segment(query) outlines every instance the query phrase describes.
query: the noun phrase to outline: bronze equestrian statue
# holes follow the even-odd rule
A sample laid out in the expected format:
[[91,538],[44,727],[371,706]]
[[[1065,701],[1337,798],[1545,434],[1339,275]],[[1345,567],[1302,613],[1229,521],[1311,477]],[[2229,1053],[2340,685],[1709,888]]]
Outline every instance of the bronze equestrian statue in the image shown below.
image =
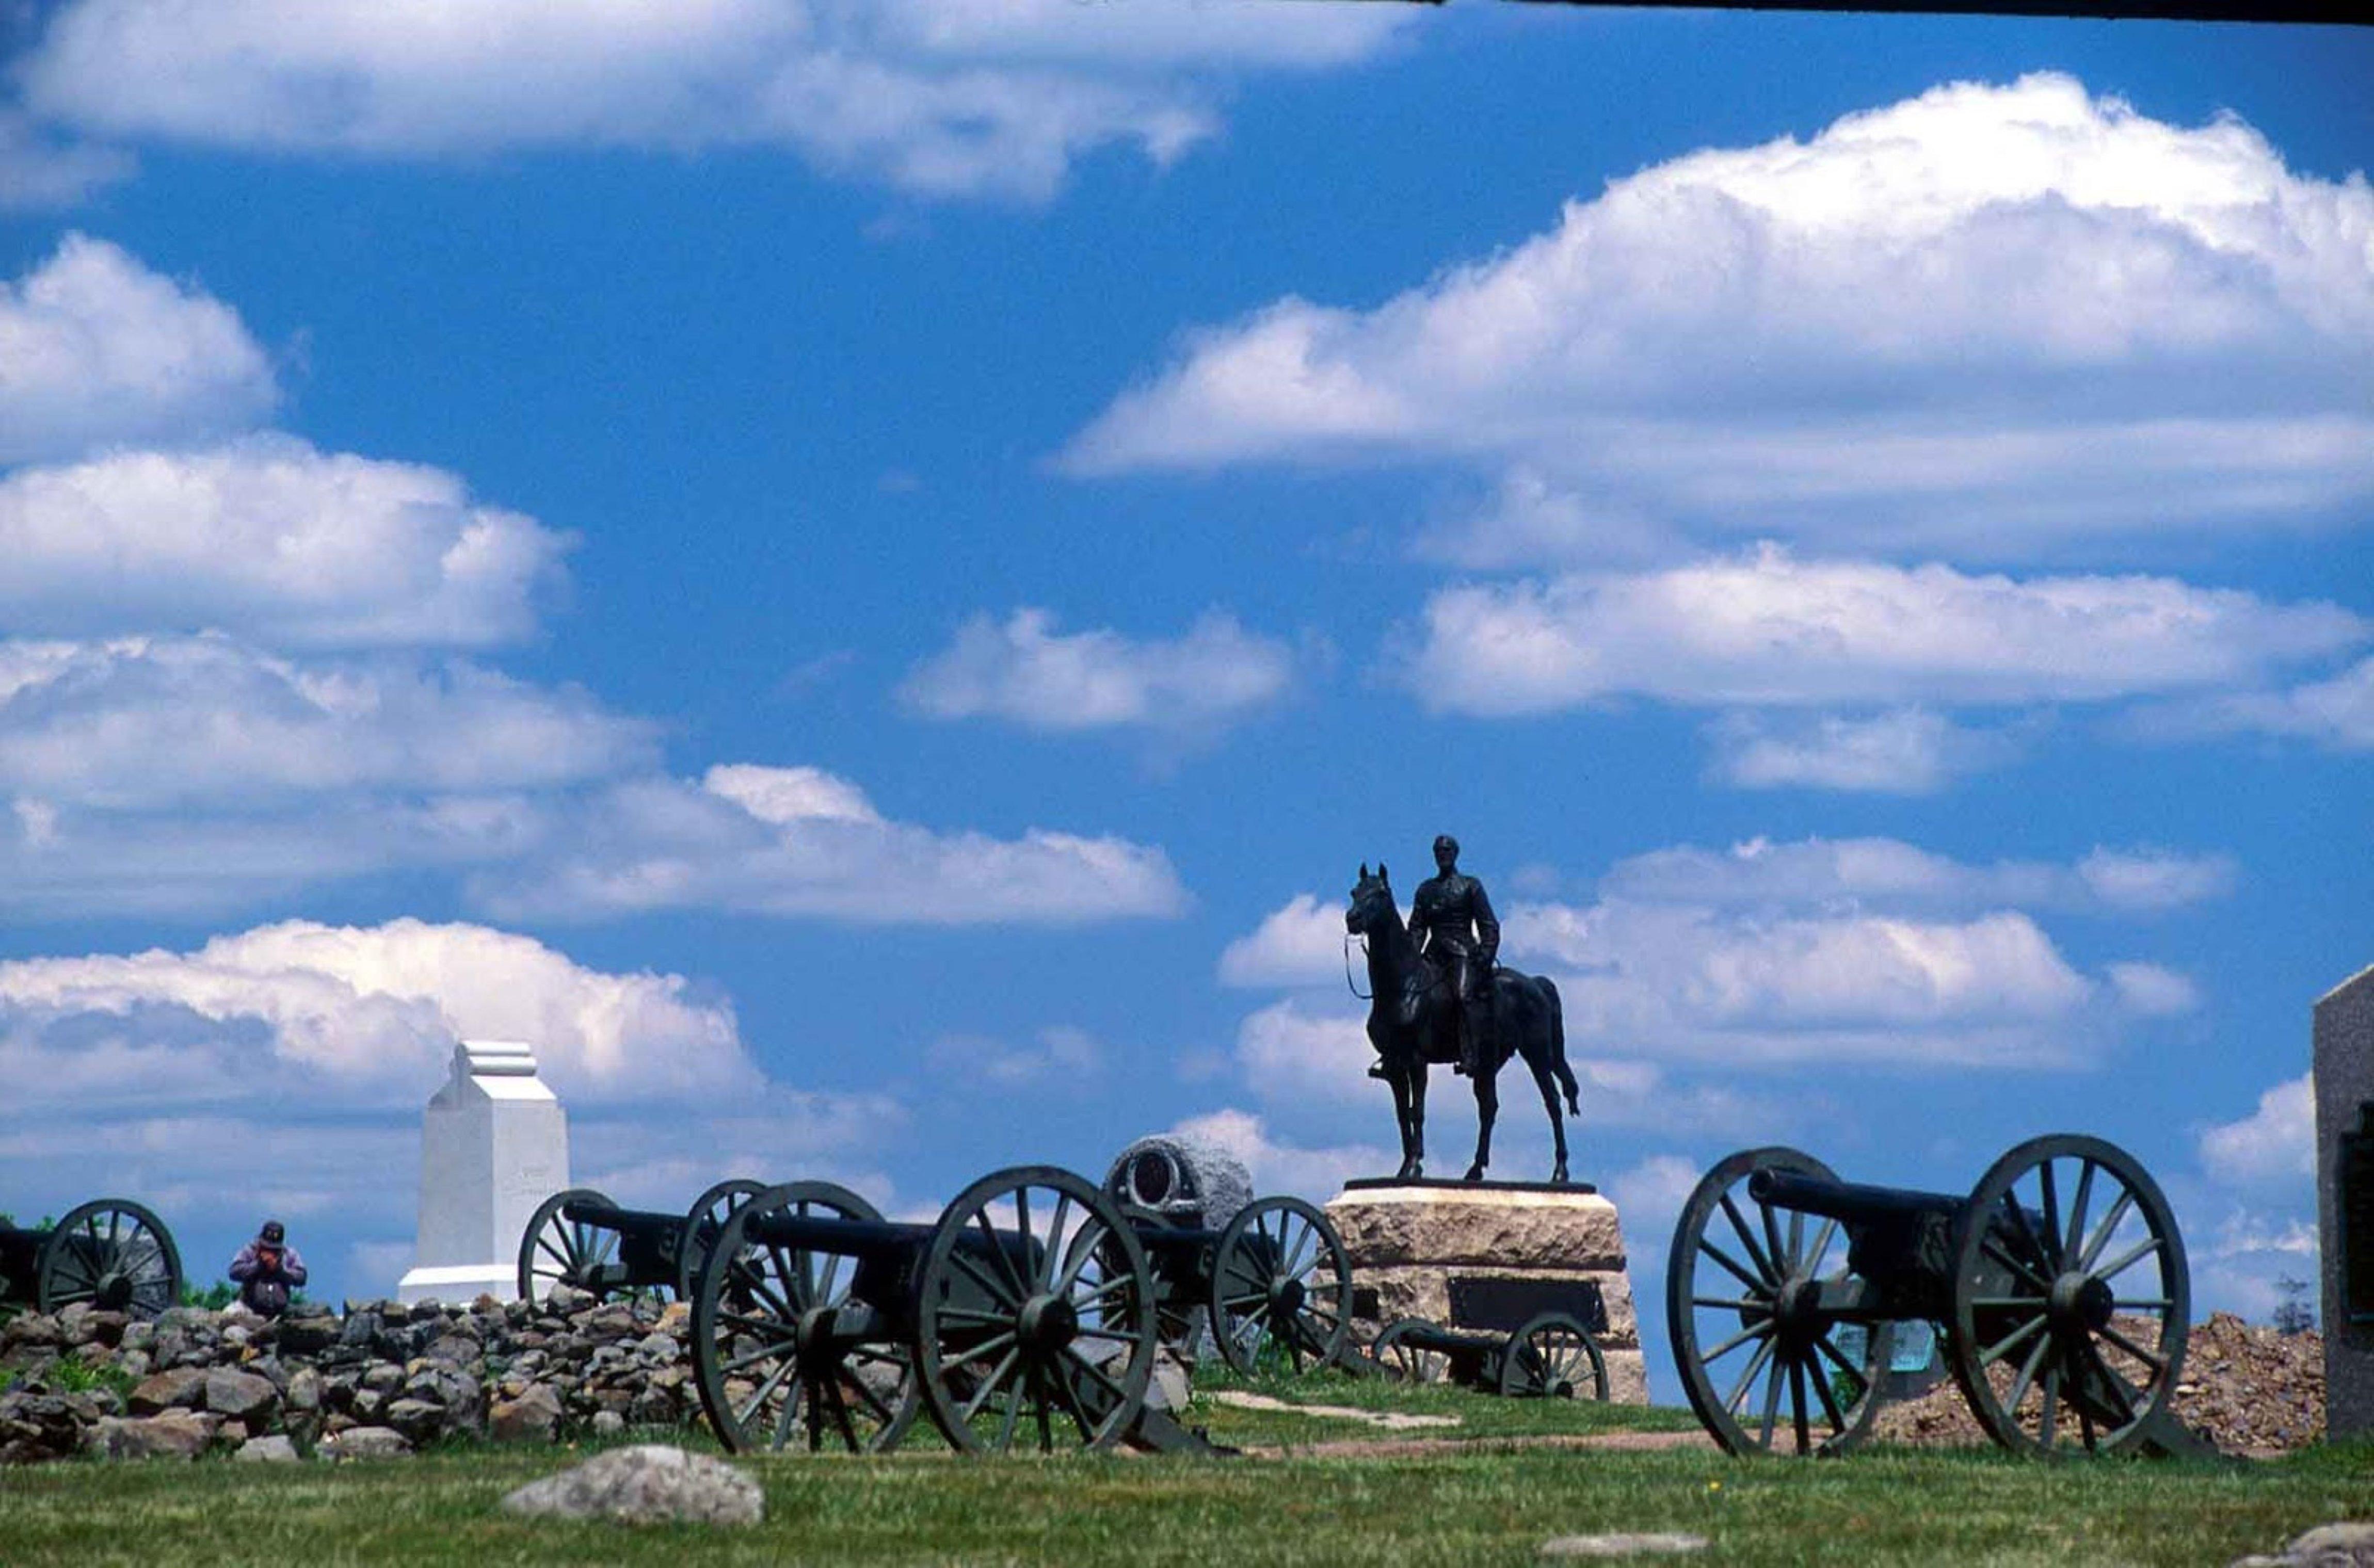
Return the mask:
[[1372,1071],[1393,1089],[1404,1157],[1396,1179],[1416,1179],[1423,1176],[1425,1095],[1429,1063],[1468,1063],[1478,1110],[1478,1141],[1464,1180],[1480,1180],[1488,1164],[1491,1134],[1498,1110],[1497,1073],[1512,1056],[1523,1056],[1550,1117],[1555,1150],[1554,1184],[1569,1180],[1560,1092],[1568,1113],[1580,1116],[1577,1082],[1565,1059],[1562,1012],[1557,989],[1550,980],[1495,965],[1499,928],[1479,883],[1456,872],[1457,844],[1446,837],[1436,845],[1440,874],[1420,886],[1412,919],[1424,921],[1423,942],[1402,919],[1383,863],[1372,874],[1363,862],[1346,913],[1346,930],[1364,939],[1370,984],[1368,1034],[1381,1060]]

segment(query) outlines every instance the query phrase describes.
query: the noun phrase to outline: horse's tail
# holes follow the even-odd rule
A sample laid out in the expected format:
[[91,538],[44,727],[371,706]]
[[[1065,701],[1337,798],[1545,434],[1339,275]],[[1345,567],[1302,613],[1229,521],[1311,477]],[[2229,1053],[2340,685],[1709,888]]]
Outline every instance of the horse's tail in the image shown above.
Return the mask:
[[1550,1057],[1551,1067],[1566,1097],[1569,1113],[1578,1117],[1581,1113],[1578,1096],[1579,1085],[1566,1058],[1561,999],[1553,982],[1546,976],[1539,977],[1539,983],[1547,996],[1551,1047]]

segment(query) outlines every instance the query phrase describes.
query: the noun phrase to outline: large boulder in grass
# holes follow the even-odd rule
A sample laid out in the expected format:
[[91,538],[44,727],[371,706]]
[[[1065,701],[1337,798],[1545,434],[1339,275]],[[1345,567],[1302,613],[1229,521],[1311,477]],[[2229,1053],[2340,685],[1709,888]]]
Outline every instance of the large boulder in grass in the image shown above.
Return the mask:
[[610,1451],[572,1469],[520,1488],[502,1499],[503,1510],[519,1515],[604,1520],[629,1524],[688,1522],[724,1525],[756,1524],[763,1518],[763,1495],[758,1484],[725,1462],[666,1445],[640,1445]]
[[209,1375],[206,1368],[180,1367],[153,1375],[137,1385],[127,1398],[127,1407],[134,1417],[149,1417],[172,1409],[197,1409],[204,1400]]

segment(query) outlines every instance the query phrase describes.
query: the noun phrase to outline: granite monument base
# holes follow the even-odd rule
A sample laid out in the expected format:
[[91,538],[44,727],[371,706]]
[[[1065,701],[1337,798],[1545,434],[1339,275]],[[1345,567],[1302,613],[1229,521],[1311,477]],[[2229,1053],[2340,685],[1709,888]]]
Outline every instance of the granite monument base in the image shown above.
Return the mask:
[[2321,1317],[2326,1375],[2326,1436],[2334,1439],[2374,1433],[2374,968],[2366,969],[2314,1004],[2312,1053],[2321,1248]]
[[1511,1331],[1543,1310],[1568,1311],[1590,1330],[1605,1354],[1612,1401],[1646,1405],[1647,1384],[1620,1223],[1614,1204],[1588,1186],[1446,1182],[1353,1183],[1325,1208],[1344,1241],[1354,1272],[1354,1333],[1364,1340],[1398,1317],[1417,1316],[1451,1328]]

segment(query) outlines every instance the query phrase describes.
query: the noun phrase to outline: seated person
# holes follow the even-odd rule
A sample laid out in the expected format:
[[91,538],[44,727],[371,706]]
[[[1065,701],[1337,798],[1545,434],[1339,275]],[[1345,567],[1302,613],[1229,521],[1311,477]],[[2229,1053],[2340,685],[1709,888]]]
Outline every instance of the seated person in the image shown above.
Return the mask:
[[266,1317],[279,1316],[288,1305],[291,1289],[305,1284],[308,1271],[296,1249],[286,1245],[284,1226],[276,1219],[265,1221],[257,1237],[243,1246],[228,1269],[230,1280],[240,1285],[239,1304]]

